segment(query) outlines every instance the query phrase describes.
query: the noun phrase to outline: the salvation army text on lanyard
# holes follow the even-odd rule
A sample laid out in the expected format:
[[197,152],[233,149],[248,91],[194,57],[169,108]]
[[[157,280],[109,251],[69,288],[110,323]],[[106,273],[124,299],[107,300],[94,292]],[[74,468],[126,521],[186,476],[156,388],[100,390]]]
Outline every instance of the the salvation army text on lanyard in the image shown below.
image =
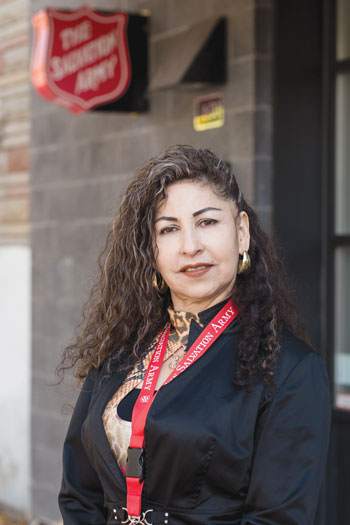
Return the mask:
[[[134,407],[132,415],[132,430],[126,471],[127,493],[127,512],[131,523],[141,515],[141,497],[143,485],[142,458],[144,443],[144,431],[147,415],[155,397],[155,389],[166,350],[170,329],[170,323],[162,332],[146,372],[142,388]],[[205,353],[218,337],[237,316],[238,311],[231,298],[212,320],[193,343],[180,362],[162,385],[166,385],[190,366]]]

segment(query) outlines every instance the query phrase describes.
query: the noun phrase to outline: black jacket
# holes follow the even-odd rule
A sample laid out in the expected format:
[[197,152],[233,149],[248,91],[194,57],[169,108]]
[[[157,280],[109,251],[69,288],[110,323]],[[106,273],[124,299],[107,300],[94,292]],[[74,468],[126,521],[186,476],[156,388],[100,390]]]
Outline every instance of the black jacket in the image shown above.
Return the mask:
[[[328,447],[331,407],[327,374],[323,359],[305,344],[292,336],[286,336],[277,365],[275,390],[264,388],[262,381],[256,381],[251,392],[236,388],[232,380],[240,324],[237,318],[205,354],[188,369],[159,391],[148,415],[145,430],[145,480],[143,492],[143,509],[166,511],[169,525],[217,525],[221,524],[312,525],[317,504]],[[64,445],[62,489],[58,498],[65,525],[120,523],[114,510],[126,505],[126,483],[109,446],[102,422],[102,415],[106,405],[124,378],[125,373],[115,373],[107,380],[103,368],[89,373],[77,402]],[[192,321],[188,344],[192,344],[202,328]],[[206,323],[216,314],[210,309],[199,315]]]

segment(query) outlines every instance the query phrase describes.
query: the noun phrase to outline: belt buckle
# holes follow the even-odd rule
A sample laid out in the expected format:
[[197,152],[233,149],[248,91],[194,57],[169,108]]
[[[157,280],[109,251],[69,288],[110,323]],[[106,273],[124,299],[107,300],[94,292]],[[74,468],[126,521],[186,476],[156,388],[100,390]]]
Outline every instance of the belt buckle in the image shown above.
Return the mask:
[[145,525],[153,525],[147,521],[146,517],[147,513],[152,512],[153,512],[153,509],[150,509],[146,510],[143,514],[143,518]]
[[[153,525],[147,521],[146,516],[149,512],[153,512],[153,509],[148,509],[138,516],[132,516],[127,514],[127,516],[127,519],[121,522],[124,525],[124,524],[135,525]],[[122,510],[126,511],[126,514],[127,512],[127,508],[122,506]]]
[[139,524],[143,525],[145,523],[141,520],[143,519],[140,514],[137,518],[137,516],[132,516],[128,515],[127,519],[121,522],[123,524],[137,525]]

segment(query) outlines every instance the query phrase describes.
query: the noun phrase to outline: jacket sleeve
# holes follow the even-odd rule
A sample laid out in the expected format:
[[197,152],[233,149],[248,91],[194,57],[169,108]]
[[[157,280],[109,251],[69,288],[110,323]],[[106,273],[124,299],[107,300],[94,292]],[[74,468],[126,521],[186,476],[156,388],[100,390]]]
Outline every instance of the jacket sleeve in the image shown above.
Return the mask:
[[104,493],[99,479],[89,460],[81,440],[81,432],[83,423],[88,413],[91,397],[98,375],[98,371],[94,369],[88,375],[78,398],[67,433],[63,450],[63,475],[61,488],[58,499],[64,525],[105,525],[107,520],[104,505]]
[[311,351],[297,363],[277,390],[271,402],[262,413],[258,421],[255,438],[255,450],[244,513],[240,525],[313,525],[328,448],[331,416],[331,405],[327,373],[322,357]]

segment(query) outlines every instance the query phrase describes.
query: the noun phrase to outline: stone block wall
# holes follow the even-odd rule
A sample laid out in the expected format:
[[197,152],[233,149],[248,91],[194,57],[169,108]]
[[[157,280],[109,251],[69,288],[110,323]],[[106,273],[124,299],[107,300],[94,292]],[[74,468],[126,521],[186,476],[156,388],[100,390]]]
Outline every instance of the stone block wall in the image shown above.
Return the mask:
[[[114,10],[124,9],[134,13],[147,8],[151,15],[150,72],[154,69],[157,48],[171,32],[178,31],[184,26],[216,14],[228,17],[228,82],[224,85],[194,89],[179,86],[150,92],[150,111],[145,114],[111,113],[95,111],[76,116],[42,99],[33,91],[31,97],[31,167],[33,274],[32,421],[32,497],[34,514],[57,519],[59,515],[56,501],[61,474],[61,456],[62,444],[71,412],[66,404],[73,404],[77,393],[73,381],[66,381],[64,385],[50,386],[55,383],[54,369],[63,348],[73,337],[74,328],[81,319],[82,304],[87,295],[96,267],[97,256],[103,244],[108,225],[119,204],[119,197],[135,169],[142,163],[171,144],[184,143],[211,148],[233,165],[242,189],[248,201],[255,203],[266,225],[270,223],[271,201],[271,57],[272,51],[271,32],[272,8],[269,1],[246,0],[101,0],[83,2],[96,8]],[[224,127],[199,133],[193,130],[192,121],[193,100],[196,96],[223,90],[226,109],[226,121]],[[77,0],[51,0],[50,6],[76,8],[82,4]],[[42,0],[31,0],[31,9],[33,13],[48,4]]]

